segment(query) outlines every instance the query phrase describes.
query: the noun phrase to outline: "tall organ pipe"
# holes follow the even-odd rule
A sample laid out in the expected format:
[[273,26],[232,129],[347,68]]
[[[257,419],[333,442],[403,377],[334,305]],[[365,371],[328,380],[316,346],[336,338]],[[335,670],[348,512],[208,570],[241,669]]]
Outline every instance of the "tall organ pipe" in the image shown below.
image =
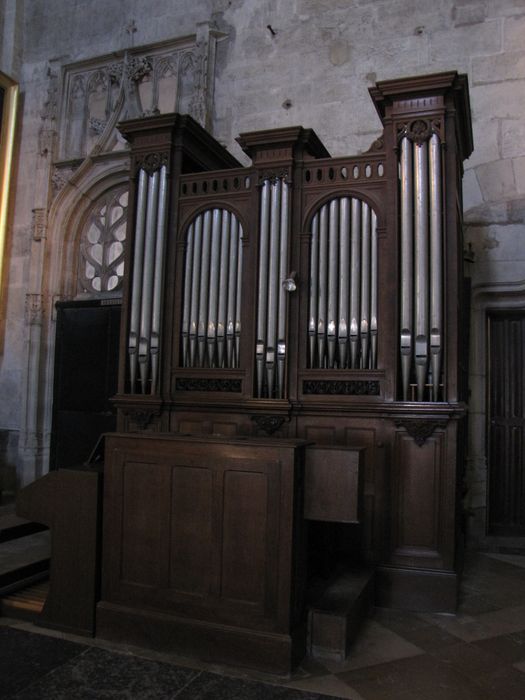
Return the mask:
[[370,209],[367,203],[362,203],[362,210],[361,247],[361,304],[360,327],[361,368],[368,368],[369,339],[370,317],[370,257],[371,253],[370,226]]
[[239,239],[239,227],[237,219],[232,216],[231,221],[230,248],[230,261],[228,279],[228,283],[227,324],[226,330],[227,338],[227,359],[228,367],[232,367],[236,366],[235,336],[236,332],[237,314],[237,270],[241,265],[240,256],[242,252]]
[[203,217],[200,214],[195,221],[194,228],[194,246],[192,262],[191,287],[190,322],[189,327],[190,349],[190,366],[196,366],[197,359],[198,355],[197,350],[197,336],[198,326],[199,300],[201,273],[202,230]]
[[201,276],[199,294],[199,307],[197,331],[199,367],[204,367],[206,355],[206,338],[209,307],[209,282],[211,247],[211,233],[212,213],[209,209],[205,211],[203,221]]
[[316,338],[318,322],[318,305],[319,283],[319,215],[316,213],[313,218],[312,223],[312,228],[310,262],[310,284],[308,332],[309,338],[309,367],[315,367],[315,358]]
[[413,350],[413,208],[413,171],[412,144],[405,136],[401,142],[401,158],[400,167],[401,189],[401,307],[400,311],[401,329],[400,348],[403,397],[405,401],[409,399],[409,389]]
[[242,237],[242,229],[235,216],[226,210],[215,208],[198,215],[188,227],[185,272],[182,328],[183,348],[189,348],[183,354],[183,366],[196,367],[237,367],[240,335],[240,308],[241,298],[240,289],[242,266],[242,251],[240,244]]
[[278,292],[277,287],[279,279],[279,253],[280,243],[279,238],[280,228],[281,182],[279,178],[271,186],[270,242],[267,301],[267,337],[265,362],[268,397],[273,397],[276,365],[277,317],[278,305]]
[[338,331],[339,353],[339,367],[342,368],[346,367],[347,359],[349,320],[349,282],[350,260],[350,201],[348,197],[344,197],[340,199],[340,233],[339,238],[340,244],[339,267],[339,318]]
[[158,211],[155,250],[153,293],[152,325],[151,332],[151,381],[150,392],[154,394],[157,390],[159,363],[161,310],[162,298],[165,240],[166,222],[167,192],[167,175],[166,166],[162,166],[160,173],[160,179],[158,201]]
[[230,234],[231,218],[230,213],[226,210],[222,211],[221,251],[220,258],[219,299],[217,323],[217,367],[224,367],[225,349],[225,339],[227,323],[228,286],[230,254]]
[[208,351],[207,354],[208,365],[211,367],[215,366],[215,356],[217,336],[217,322],[219,295],[219,272],[220,256],[221,234],[222,230],[221,221],[222,218],[220,209],[214,209],[212,217],[211,248],[210,274],[209,293],[209,306],[207,330],[206,334]]
[[278,385],[277,398],[284,398],[285,363],[286,355],[286,317],[287,303],[286,294],[283,283],[288,273],[288,239],[289,217],[289,184],[283,181],[282,186],[281,212],[280,233],[279,266],[278,297],[278,319],[277,342],[277,363]]
[[423,401],[428,368],[428,326],[429,292],[428,279],[429,265],[428,226],[428,146],[426,142],[421,144],[413,144],[414,154],[415,213],[414,224],[415,298],[415,354],[417,393],[418,400]]
[[430,341],[433,393],[433,400],[437,402],[439,388],[442,360],[442,306],[443,292],[442,288],[443,272],[443,244],[442,219],[441,168],[441,158],[439,137],[434,133],[430,139],[429,160],[429,169],[430,181],[429,185],[430,213],[430,313]]
[[260,238],[258,288],[257,303],[257,332],[256,355],[257,383],[257,394],[260,398],[263,394],[264,370],[264,365],[266,350],[267,320],[267,301],[268,273],[269,238],[270,194],[270,184],[269,180],[265,180],[262,187],[261,196],[260,227]]
[[[369,205],[356,198],[339,197],[322,206],[312,217],[311,230],[309,306],[308,325],[309,351],[309,368],[375,368],[377,361],[377,334],[378,330],[377,313],[377,217]],[[317,326],[317,348],[313,336]]]
[[338,323],[337,303],[338,299],[339,237],[339,203],[337,199],[330,201],[329,212],[329,252],[328,257],[329,263],[328,286],[328,304],[327,327],[328,361],[328,367],[333,369],[335,360],[336,338]]
[[360,286],[361,264],[360,258],[361,238],[361,202],[353,197],[352,202],[351,241],[351,291],[350,314],[350,337],[351,359],[351,367],[356,369],[357,365],[359,330],[358,322],[360,311]]
[[371,247],[371,263],[370,294],[370,327],[371,349],[370,368],[375,369],[377,366],[377,337],[378,331],[377,308],[378,263],[377,256],[377,216],[372,209]]
[[192,286],[193,270],[194,238],[194,222],[189,227],[186,242],[185,265],[185,269],[183,305],[182,342],[183,367],[190,366],[191,364],[189,339],[190,327],[191,291]]
[[137,192],[136,227],[135,231],[133,277],[132,284],[131,303],[130,324],[128,346],[130,373],[130,382],[131,392],[134,392],[137,378],[138,342],[140,318],[143,264],[146,207],[147,201],[147,174],[142,168],[139,172]]
[[139,367],[142,392],[146,393],[149,376],[152,311],[153,281],[154,271],[155,238],[158,209],[159,172],[157,171],[149,176],[145,236],[141,302],[139,350]]
[[319,235],[319,292],[318,315],[318,349],[319,367],[325,367],[326,361],[325,355],[326,351],[327,311],[328,258],[328,207],[325,205],[321,208],[319,226],[320,230]]

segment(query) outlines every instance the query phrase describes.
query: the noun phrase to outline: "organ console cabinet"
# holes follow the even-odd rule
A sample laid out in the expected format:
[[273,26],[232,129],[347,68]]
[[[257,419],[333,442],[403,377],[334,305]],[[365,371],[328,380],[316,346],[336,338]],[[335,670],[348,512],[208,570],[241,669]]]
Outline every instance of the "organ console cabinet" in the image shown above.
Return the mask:
[[125,122],[120,127],[131,148],[130,212],[117,405],[119,433],[106,439],[102,595],[97,611],[97,634],[286,672],[305,649],[306,603],[319,562],[312,545],[330,533],[339,543],[322,566],[324,576],[359,558],[376,570],[376,604],[430,611],[454,611],[461,563],[463,453],[465,441],[466,360],[462,258],[462,163],[473,151],[467,77],[449,72],[376,83],[370,92],[384,129],[368,151],[357,156],[331,157],[314,131],[299,126],[245,133],[237,139],[252,164],[244,168],[188,116],[164,115]]

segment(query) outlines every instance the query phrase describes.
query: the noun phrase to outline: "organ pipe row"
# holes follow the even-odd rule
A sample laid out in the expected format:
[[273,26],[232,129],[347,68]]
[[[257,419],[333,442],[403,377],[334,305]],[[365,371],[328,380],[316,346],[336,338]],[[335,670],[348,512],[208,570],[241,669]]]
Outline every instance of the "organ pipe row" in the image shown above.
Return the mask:
[[366,202],[350,197],[333,198],[313,216],[311,229],[310,280],[308,337],[309,341],[309,367],[314,368],[333,368],[372,369],[377,366],[377,216]]
[[283,285],[288,273],[289,201],[289,185],[283,177],[273,180],[265,179],[262,185],[260,199],[260,224],[257,302],[256,378],[256,395],[260,398],[284,398],[286,347],[286,292]]
[[131,392],[135,391],[138,382],[142,394],[157,392],[158,386],[161,312],[165,239],[166,233],[167,177],[166,166],[149,175],[142,168],[139,172],[137,194],[136,222],[129,336],[128,341],[128,348]]
[[185,367],[235,368],[239,366],[239,352],[241,319],[242,227],[233,213],[221,208],[215,208],[198,215],[190,225],[187,231],[184,282],[182,324],[182,362]]
[[410,392],[411,383],[415,383],[417,400],[438,400],[442,367],[443,345],[443,245],[441,171],[441,148],[438,134],[433,134],[427,142],[413,143],[406,136],[401,140],[400,159],[401,263],[400,345],[403,400],[413,399]]

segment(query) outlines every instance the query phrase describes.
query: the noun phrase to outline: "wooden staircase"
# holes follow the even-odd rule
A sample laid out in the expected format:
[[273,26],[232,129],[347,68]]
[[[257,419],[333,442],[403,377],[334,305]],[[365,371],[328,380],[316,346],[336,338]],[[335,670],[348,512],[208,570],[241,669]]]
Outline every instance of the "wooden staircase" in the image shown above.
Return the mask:
[[47,593],[49,570],[49,537],[46,526],[26,520],[15,515],[14,506],[3,506],[0,510],[0,616],[35,621],[41,614]]

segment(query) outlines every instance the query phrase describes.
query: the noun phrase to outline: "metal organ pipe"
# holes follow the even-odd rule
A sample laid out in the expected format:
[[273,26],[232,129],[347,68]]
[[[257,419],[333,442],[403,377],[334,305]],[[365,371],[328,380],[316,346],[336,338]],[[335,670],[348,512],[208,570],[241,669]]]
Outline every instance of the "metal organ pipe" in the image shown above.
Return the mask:
[[319,277],[319,215],[315,214],[312,221],[311,234],[310,271],[309,304],[309,319],[308,326],[309,348],[309,367],[315,367],[315,361],[316,336],[318,323],[318,299]]
[[163,280],[164,255],[165,243],[166,221],[167,193],[167,173],[166,166],[162,166],[160,172],[160,179],[158,201],[158,212],[156,238],[153,291],[152,327],[151,332],[151,380],[150,391],[153,395],[157,389],[159,366],[161,313]]
[[441,148],[439,135],[434,132],[428,140],[421,143],[412,143],[406,135],[401,141],[400,168],[401,254],[401,312],[400,345],[403,400],[413,400],[409,390],[415,383],[417,400],[438,400],[443,360],[443,247],[444,243],[443,222]]
[[168,188],[167,169],[165,165],[148,176],[143,168],[139,172],[137,191],[136,220],[133,273],[131,292],[131,305],[128,347],[130,372],[130,391],[134,393],[139,379],[142,393],[155,393],[158,389],[161,315],[167,210]]
[[430,140],[429,159],[430,191],[430,335],[431,364],[432,370],[433,400],[438,401],[439,384],[441,372],[442,356],[442,333],[443,265],[442,203],[441,186],[441,158],[439,138],[437,134],[433,134]]
[[240,317],[240,285],[242,269],[242,251],[241,247],[242,229],[236,217],[227,210],[215,208],[198,215],[188,226],[184,278],[184,290],[181,334],[182,338],[182,366],[201,368],[208,367],[237,367],[241,326]]
[[130,323],[128,347],[131,392],[134,392],[137,378],[138,342],[140,318],[143,264],[146,207],[147,201],[147,174],[142,168],[139,173],[137,192],[136,227],[135,233],[133,275],[132,286]]
[[329,251],[328,256],[329,264],[328,287],[328,304],[327,327],[328,361],[328,367],[333,369],[335,360],[336,338],[338,322],[337,305],[338,297],[339,239],[338,235],[339,223],[339,203],[337,199],[330,201],[329,212]]
[[326,363],[325,353],[326,347],[327,314],[328,272],[328,208],[326,204],[321,208],[320,215],[319,252],[319,287],[318,310],[318,353],[319,367],[325,367]]
[[211,247],[211,223],[212,213],[210,209],[204,213],[203,222],[202,256],[201,265],[201,280],[199,292],[199,310],[197,330],[198,349],[199,367],[205,367],[206,349],[206,342],[208,315],[209,293],[209,282]]
[[413,173],[412,144],[405,136],[401,142],[401,158],[400,167],[401,189],[401,306],[400,310],[401,324],[401,341],[400,345],[402,380],[403,400],[408,400],[413,348],[413,196]]
[[[342,197],[333,199],[313,215],[311,229],[309,315],[308,327],[310,368],[354,368],[373,369],[377,365],[377,217],[368,204],[356,198]],[[317,327],[317,348],[313,337]],[[350,341],[350,354],[347,349]]]
[[230,228],[231,224],[229,211],[223,210],[222,215],[222,227],[220,243],[221,249],[220,260],[219,294],[217,324],[217,367],[224,367],[227,319],[228,288],[230,253]]
[[264,365],[266,351],[267,323],[267,300],[269,237],[270,203],[270,180],[264,180],[261,192],[260,235],[259,261],[258,280],[257,315],[256,367],[257,379],[257,397],[263,397]]
[[351,280],[350,313],[350,342],[351,364],[351,368],[357,368],[358,364],[358,354],[359,328],[358,321],[360,313],[360,285],[361,263],[360,259],[361,239],[361,202],[353,197],[352,202],[351,235],[351,271],[350,276]]
[[235,216],[231,216],[230,243],[230,260],[227,293],[227,325],[226,329],[227,337],[227,359],[228,367],[233,367],[237,366],[236,338],[237,327],[240,320],[237,321],[238,312],[237,295],[237,283],[238,275],[237,271],[241,266],[242,262],[241,258],[242,250],[240,243],[242,236],[242,230]]
[[147,393],[147,383],[149,378],[150,366],[151,330],[155,245],[155,239],[158,209],[159,172],[157,171],[149,176],[147,203],[145,237],[141,302],[140,331],[138,360],[142,393]]
[[270,246],[269,255],[267,301],[267,332],[265,366],[267,389],[267,395],[273,398],[276,364],[277,315],[278,298],[279,264],[279,250],[280,216],[281,182],[278,178],[271,186]]
[[378,263],[377,256],[377,215],[372,210],[371,250],[371,270],[370,293],[370,328],[371,350],[371,356],[369,365],[372,369],[377,367],[377,339],[378,331],[377,308]]
[[360,332],[361,362],[361,368],[368,368],[369,341],[370,319],[370,278],[371,274],[370,263],[371,250],[370,211],[369,205],[363,202],[362,208],[361,249],[361,309]]
[[414,229],[415,297],[415,354],[417,393],[417,397],[419,401],[423,400],[428,368],[428,325],[429,297],[428,220],[428,143],[417,144],[413,144],[414,152],[414,188],[415,206]]
[[288,240],[289,218],[289,184],[283,181],[282,186],[281,213],[280,232],[279,265],[278,298],[278,319],[277,342],[277,374],[278,378],[277,387],[277,398],[284,398],[285,365],[286,353],[286,322],[287,296],[283,284],[289,271],[288,268]]
[[285,393],[284,388],[286,348],[286,311],[287,303],[282,284],[288,272],[289,186],[281,176],[272,181],[266,179],[263,183],[261,195],[258,290],[257,299],[256,388],[258,398],[283,398]]
[[182,348],[183,366],[188,366],[191,364],[190,357],[190,340],[189,336],[190,330],[190,305],[193,271],[194,237],[194,223],[189,226],[186,242],[186,272],[184,280],[183,305],[182,340]]
[[348,197],[344,197],[340,199],[340,229],[339,282],[339,322],[338,331],[339,353],[339,368],[345,368],[347,364],[348,334],[349,328],[349,281],[350,259],[350,201]]

